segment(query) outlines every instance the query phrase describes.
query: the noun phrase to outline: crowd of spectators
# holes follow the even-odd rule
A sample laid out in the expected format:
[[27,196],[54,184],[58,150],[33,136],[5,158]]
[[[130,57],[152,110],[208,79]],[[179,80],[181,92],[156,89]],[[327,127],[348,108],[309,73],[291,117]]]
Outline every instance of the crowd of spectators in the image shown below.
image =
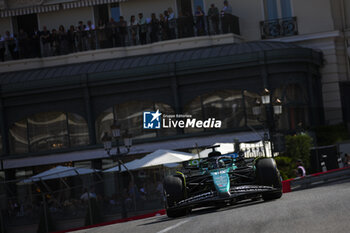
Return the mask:
[[76,26],[72,25],[67,29],[61,24],[58,29],[48,29],[45,25],[40,32],[37,28],[29,34],[22,29],[19,30],[18,34],[12,34],[7,30],[4,36],[0,36],[0,61],[39,57],[43,57],[54,56],[83,51],[105,48],[128,46],[151,43],[172,39],[222,33],[234,32],[233,26],[232,7],[224,0],[224,5],[221,11],[212,3],[206,15],[201,7],[197,6],[193,16],[191,12],[180,13],[176,19],[172,8],[169,8],[159,15],[152,13],[149,18],[144,17],[143,13],[131,16],[129,22],[121,15],[118,22],[111,18],[107,23],[100,19],[96,27],[90,20],[85,24],[80,20]]

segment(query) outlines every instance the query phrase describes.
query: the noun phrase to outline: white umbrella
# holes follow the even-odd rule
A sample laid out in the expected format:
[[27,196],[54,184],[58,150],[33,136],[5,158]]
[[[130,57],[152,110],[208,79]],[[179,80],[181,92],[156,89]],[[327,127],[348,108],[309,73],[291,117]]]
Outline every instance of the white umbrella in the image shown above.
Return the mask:
[[42,180],[58,179],[61,178],[73,176],[80,175],[88,174],[97,172],[99,170],[94,169],[84,168],[70,167],[62,166],[58,166],[56,167],[48,170],[31,177],[23,180],[18,183],[20,184],[24,184],[36,182]]
[[[137,159],[131,162],[125,164],[125,166],[129,169],[127,170],[132,170],[149,167],[162,165],[167,164],[179,163],[185,161],[187,161],[193,159],[193,154],[188,153],[169,150],[166,150],[160,149],[158,150],[153,152],[140,159]],[[105,170],[104,172],[111,172],[118,171],[118,166]],[[124,167],[122,167],[122,171],[126,171]]]

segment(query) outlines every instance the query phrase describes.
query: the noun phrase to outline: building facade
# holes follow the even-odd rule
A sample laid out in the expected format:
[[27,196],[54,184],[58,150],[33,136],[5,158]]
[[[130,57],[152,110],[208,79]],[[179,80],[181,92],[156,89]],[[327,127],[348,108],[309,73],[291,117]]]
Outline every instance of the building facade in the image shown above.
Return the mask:
[[[16,179],[23,170],[35,175],[34,166],[71,162],[92,161],[89,166],[101,169],[109,161],[102,147],[101,138],[115,119],[121,122],[123,131],[127,129],[132,134],[136,144],[131,149],[131,155],[145,154],[159,148],[170,149],[191,149],[195,143],[205,147],[216,142],[232,142],[234,137],[244,141],[261,140],[250,128],[263,129],[262,125],[252,114],[252,108],[263,88],[269,88],[274,98],[281,98],[284,104],[283,114],[276,123],[282,132],[295,132],[299,124],[306,128],[324,124],[336,124],[344,121],[344,109],[349,109],[347,101],[342,103],[340,83],[348,83],[350,79],[348,49],[350,41],[350,3],[344,0],[254,0],[248,1],[230,0],[234,24],[231,33],[208,33],[200,35],[197,27],[192,35],[180,38],[180,26],[176,30],[176,39],[141,45],[91,50],[56,56],[11,60],[0,63],[1,102],[0,109],[2,168],[7,179]],[[10,1],[2,0],[0,4],[0,35],[18,34],[21,28],[29,34],[37,28],[58,29],[62,24],[66,29],[80,21],[98,24],[99,20],[108,21],[112,18],[117,22],[122,15],[128,22],[130,17],[141,12],[147,19],[154,13],[159,14],[170,8],[174,9],[175,17],[179,19],[185,14],[194,15],[198,5],[206,15],[212,3],[223,10],[223,0],[168,0],[164,1],[118,0],[65,1],[47,0]],[[166,114],[189,114],[203,120],[212,117],[222,120],[223,126],[220,130],[182,129],[150,131],[142,129],[142,112],[157,109]],[[213,23],[205,23],[208,32]],[[220,17],[220,26],[224,23],[224,17]]]

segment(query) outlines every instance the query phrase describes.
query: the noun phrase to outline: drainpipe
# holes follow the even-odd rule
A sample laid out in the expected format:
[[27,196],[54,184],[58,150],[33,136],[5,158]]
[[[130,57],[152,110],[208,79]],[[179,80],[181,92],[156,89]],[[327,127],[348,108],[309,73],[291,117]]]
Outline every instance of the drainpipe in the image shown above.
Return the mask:
[[346,0],[340,0],[341,15],[342,23],[342,31],[344,38],[343,40],[344,44],[345,55],[346,65],[347,76],[347,80],[350,80],[350,60],[349,62],[350,54],[350,45],[348,45],[346,34],[347,25],[346,24],[345,10],[345,6],[344,1]]

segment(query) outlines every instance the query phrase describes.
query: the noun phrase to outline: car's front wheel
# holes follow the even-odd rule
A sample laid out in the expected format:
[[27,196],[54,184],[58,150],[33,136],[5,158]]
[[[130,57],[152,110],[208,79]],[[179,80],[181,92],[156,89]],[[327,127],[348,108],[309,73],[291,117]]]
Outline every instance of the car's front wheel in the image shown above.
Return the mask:
[[264,193],[262,194],[262,198],[266,201],[280,198],[282,195],[282,186],[280,174],[277,168],[275,160],[271,158],[262,158],[257,161],[255,165],[256,169],[256,175],[258,184],[267,186],[271,186],[277,189],[276,191],[272,192]]
[[183,181],[180,177],[174,176],[169,176],[165,178],[164,183],[164,193],[166,198],[166,202],[165,205],[167,216],[173,218],[180,217],[185,215],[189,212],[187,208],[170,208],[175,206],[174,205],[180,201],[185,199],[185,192],[184,188]]

